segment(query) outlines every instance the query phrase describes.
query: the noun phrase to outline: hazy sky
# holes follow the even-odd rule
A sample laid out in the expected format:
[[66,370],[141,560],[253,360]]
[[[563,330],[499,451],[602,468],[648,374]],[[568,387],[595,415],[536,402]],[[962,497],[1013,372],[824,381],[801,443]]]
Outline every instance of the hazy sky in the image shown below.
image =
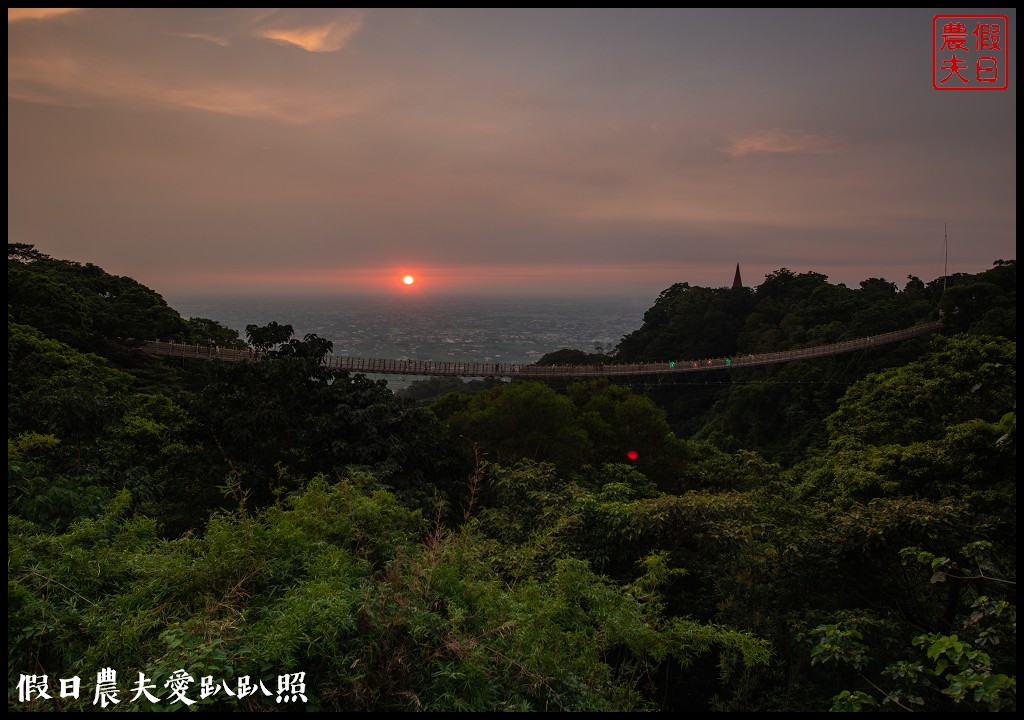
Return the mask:
[[[737,262],[749,287],[779,268],[818,272],[852,287],[872,276],[903,284],[910,273],[930,282],[943,274],[943,232],[948,222],[950,272],[979,272],[1016,255],[1016,10],[383,10],[381,9],[8,9],[8,241],[30,243],[51,256],[96,264],[109,272],[132,277],[167,297],[208,293],[403,291],[401,276],[416,276],[413,292],[557,292],[650,295],[678,282],[715,287],[730,285]],[[960,12],[1008,15],[1009,90],[946,93],[932,88],[932,16]]]

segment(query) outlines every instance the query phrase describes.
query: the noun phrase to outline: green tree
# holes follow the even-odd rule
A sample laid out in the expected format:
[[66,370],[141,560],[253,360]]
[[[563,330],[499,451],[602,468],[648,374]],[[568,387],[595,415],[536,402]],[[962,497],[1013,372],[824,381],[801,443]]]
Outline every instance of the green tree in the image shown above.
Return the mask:
[[[12,668],[63,678],[112,664],[128,678],[144,672],[164,701],[154,707],[141,697],[131,709],[179,709],[167,700],[166,681],[175,669],[188,668],[228,682],[245,675],[274,691],[279,674],[305,672],[304,709],[337,712],[562,710],[567,711],[627,711],[659,708],[659,673],[676,676],[702,660],[741,672],[764,666],[771,659],[768,644],[746,632],[667,613],[663,591],[677,573],[664,554],[652,553],[637,565],[635,582],[616,583],[593,572],[585,562],[563,556],[542,572],[521,574],[513,584],[495,576],[494,565],[516,564],[517,548],[497,548],[472,528],[429,531],[421,515],[402,507],[390,493],[370,489],[372,477],[332,484],[315,477],[285,503],[251,515],[240,511],[219,514],[195,537],[161,541],[152,520],[130,515],[127,494],[118,495],[101,516],[58,535],[47,535],[22,520],[9,523],[9,655]],[[260,694],[246,699],[219,694],[196,699],[195,710],[265,710],[277,704]],[[89,709],[91,697],[61,699],[62,710]],[[16,710],[55,709],[55,701],[38,698]]]
[[149,340],[164,339],[185,339],[188,335],[187,325],[177,312],[170,308],[159,294],[130,278],[111,275],[94,265],[54,259],[25,244],[9,244],[8,277],[9,314],[16,322],[32,325],[47,335],[81,350],[109,353],[125,345],[136,345]]
[[1015,344],[998,338],[961,336],[949,338],[935,338],[934,351],[919,361],[867,377],[849,390],[828,422],[829,433],[838,438],[856,439],[869,444],[906,443],[935,438],[948,425],[978,419],[996,423],[1005,413],[1015,409]]
[[189,331],[189,341],[198,344],[208,344],[233,349],[244,349],[248,346],[245,341],[240,338],[238,331],[229,328],[217,321],[208,318],[192,317],[187,320]]
[[255,324],[246,325],[246,336],[251,347],[260,352],[268,352],[280,345],[287,343],[294,333],[292,325],[281,325],[274,320],[265,326],[259,326]]
[[317,365],[323,363],[333,350],[333,342],[320,337],[315,334],[306,334],[301,341],[294,338],[280,345],[279,349],[274,353],[281,357],[290,357],[303,358]]
[[344,475],[348,466],[368,466],[401,497],[419,507],[432,505],[435,485],[442,495],[450,491],[455,457],[445,449],[441,428],[427,410],[400,399],[388,390],[386,383],[328,368],[320,362],[330,343],[311,335],[305,341],[290,341],[261,362],[197,364],[191,390],[181,401],[195,421],[195,432],[190,441],[202,445],[205,455],[205,506],[218,504],[217,488],[227,476],[237,477],[258,507],[273,502],[275,489],[295,490],[296,477],[325,473],[331,476]]
[[592,446],[585,431],[575,423],[575,411],[573,402],[540,382],[502,384],[488,392],[473,395],[463,408],[444,418],[451,437],[466,449],[476,444],[491,460],[512,463],[521,458],[551,462],[567,470],[577,466],[590,454]]
[[858,629],[857,618],[815,628],[809,636],[816,640],[812,653],[813,662],[845,664],[857,670],[860,689],[840,691],[833,699],[833,710],[858,710],[893,705],[905,711],[1014,711],[1016,707],[1015,651],[1005,646],[1015,641],[1015,607],[1003,597],[994,598],[980,592],[1015,586],[1015,580],[988,575],[992,566],[986,556],[992,544],[980,541],[963,548],[964,555],[974,561],[975,570],[961,568],[949,558],[937,556],[915,547],[904,548],[900,554],[910,563],[917,562],[929,570],[932,584],[949,582],[968,583],[989,586],[969,588],[969,602],[956,608],[956,632],[929,632],[915,636],[906,651],[910,658],[897,660],[884,668],[879,677],[871,677],[864,672],[870,665],[872,649]]

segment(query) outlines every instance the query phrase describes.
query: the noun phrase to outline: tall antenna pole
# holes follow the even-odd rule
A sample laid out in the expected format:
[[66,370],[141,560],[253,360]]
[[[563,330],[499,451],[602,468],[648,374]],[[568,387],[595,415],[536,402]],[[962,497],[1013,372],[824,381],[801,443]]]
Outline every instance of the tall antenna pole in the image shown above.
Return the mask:
[[944,263],[943,286],[943,297],[945,293],[948,271],[948,236],[947,227],[948,223],[944,221]]

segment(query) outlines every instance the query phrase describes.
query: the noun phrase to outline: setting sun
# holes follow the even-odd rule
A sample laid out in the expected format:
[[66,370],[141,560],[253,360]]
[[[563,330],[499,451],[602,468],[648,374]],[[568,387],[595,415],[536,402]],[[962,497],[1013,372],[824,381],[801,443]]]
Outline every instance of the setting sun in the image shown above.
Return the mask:
[[412,285],[415,281],[414,277],[410,275],[407,275],[403,277],[403,283],[406,285]]

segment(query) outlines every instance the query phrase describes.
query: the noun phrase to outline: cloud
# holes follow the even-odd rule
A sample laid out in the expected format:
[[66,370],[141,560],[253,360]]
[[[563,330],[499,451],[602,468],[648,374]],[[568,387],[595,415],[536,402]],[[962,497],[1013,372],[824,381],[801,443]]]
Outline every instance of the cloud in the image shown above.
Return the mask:
[[[18,33],[16,46],[9,41],[8,64],[8,98],[29,103],[68,107],[108,107],[183,108],[231,116],[263,119],[287,125],[312,123],[362,114],[374,101],[378,90],[338,80],[328,90],[317,90],[314,83],[295,83],[271,74],[253,73],[241,76],[234,73],[231,59],[237,54],[220,53],[213,55],[192,52],[163,67],[155,61],[178,50],[184,43],[195,39],[225,47],[245,44],[235,42],[241,34],[252,35],[252,29],[231,33],[232,28],[218,27],[211,32],[185,30],[166,32],[147,36],[152,53],[120,58],[116,43],[101,43],[36,41],[36,36]],[[252,59],[256,66],[274,52]],[[265,14],[253,22],[266,22]]]
[[42,20],[78,12],[84,8],[8,8],[8,23],[30,20]]
[[271,40],[297,46],[309,52],[334,52],[342,49],[361,28],[364,19],[364,15],[355,15],[349,19],[327,23],[323,25],[287,28],[274,27],[265,29],[259,32],[259,36]]
[[805,132],[791,132],[776,128],[757,132],[744,136],[733,138],[725,152],[733,157],[737,157],[757,153],[796,154],[832,154],[844,151],[833,138]]
[[315,95],[296,88],[257,83],[234,84],[224,79],[188,76],[188,82],[180,85],[156,82],[143,70],[116,63],[104,63],[81,57],[64,57],[57,54],[43,58],[9,61],[8,98],[33,103],[60,106],[87,106],[102,102],[126,103],[146,107],[177,107],[239,117],[259,118],[285,124],[304,124],[361,114],[373,101],[371,91]]
[[196,39],[206,41],[224,47],[230,47],[231,43],[227,38],[217,36],[203,33],[167,33],[168,35],[190,39]]

